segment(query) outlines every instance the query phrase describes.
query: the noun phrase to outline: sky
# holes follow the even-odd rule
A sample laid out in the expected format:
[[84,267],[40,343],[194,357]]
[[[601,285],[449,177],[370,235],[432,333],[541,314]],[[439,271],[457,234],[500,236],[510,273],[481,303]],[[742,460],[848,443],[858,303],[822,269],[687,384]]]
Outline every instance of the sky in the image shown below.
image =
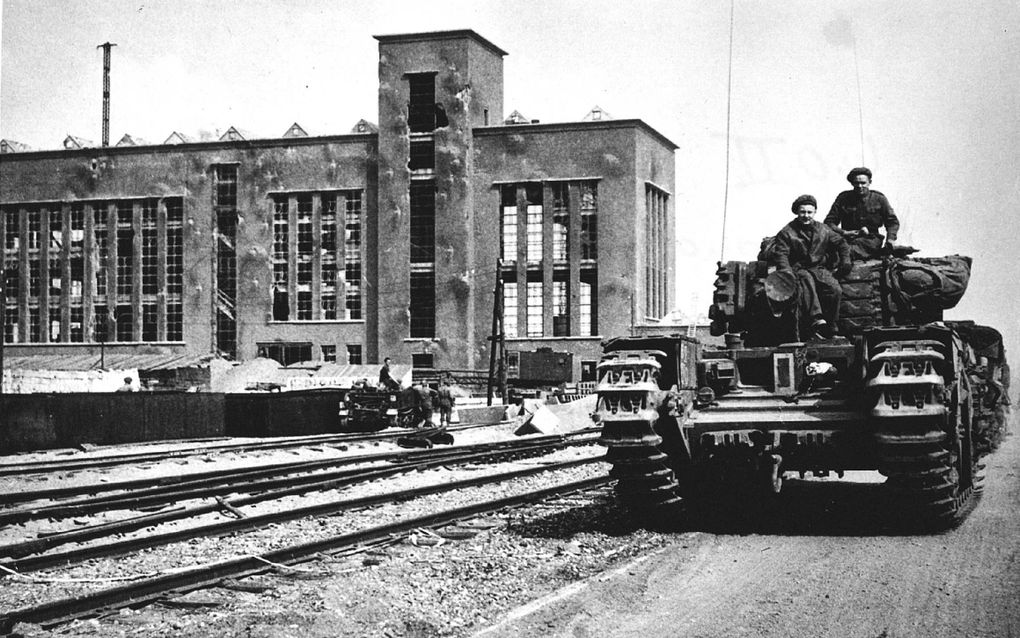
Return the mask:
[[1016,0],[734,0],[730,57],[731,4],[726,0],[433,0],[428,2],[351,0],[3,0],[0,6],[0,136],[40,149],[59,148],[66,134],[101,140],[102,52],[96,45],[113,41],[111,144],[126,133],[158,144],[174,130],[209,138],[233,126],[257,136],[276,137],[296,121],[312,134],[346,133],[361,118],[377,122],[377,35],[469,28],[506,51],[504,108],[544,122],[578,121],[596,104],[616,118],[640,118],[676,143],[677,307],[687,318],[706,314],[717,260],[753,260],[762,237],[772,235],[790,219],[790,202],[803,192],[816,195],[823,215],[838,192],[847,189],[846,171],[863,163],[874,171],[873,188],[887,194],[901,221],[900,242],[918,247],[922,256],[962,254],[975,258],[969,291],[947,319],[972,319],[1001,329],[1015,361],[1020,355],[1020,7]]

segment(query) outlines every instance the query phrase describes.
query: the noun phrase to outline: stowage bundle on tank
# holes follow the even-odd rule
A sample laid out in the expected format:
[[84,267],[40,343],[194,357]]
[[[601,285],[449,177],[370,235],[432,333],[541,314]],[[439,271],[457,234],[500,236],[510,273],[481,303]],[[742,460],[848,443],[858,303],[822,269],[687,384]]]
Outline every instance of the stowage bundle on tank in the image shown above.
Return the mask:
[[854,262],[840,269],[837,335],[806,334],[795,301],[801,292],[796,277],[770,277],[765,260],[719,264],[711,313],[713,336],[725,335],[726,347],[708,346],[686,336],[622,337],[603,342],[603,360],[598,364],[597,415],[620,500],[636,511],[674,517],[689,498],[703,498],[706,491],[757,490],[778,494],[787,474],[813,475],[875,469],[887,477],[885,488],[896,516],[930,530],[943,529],[963,519],[980,495],[981,457],[993,451],[1003,434],[1007,414],[1009,369],[999,332],[969,321],[943,321],[943,311],[956,305],[966,290],[972,262],[967,256],[911,257],[901,253]]
[[[843,292],[839,310],[838,328],[843,335],[860,334],[863,329],[874,326],[905,325],[919,325],[942,320],[944,310],[953,308],[964,295],[970,278],[971,258],[957,255],[932,258],[887,258],[853,262],[851,269],[839,282]],[[748,344],[764,346],[799,340],[798,324],[780,316],[775,316],[766,294],[765,284],[768,273],[767,260],[747,262],[730,261],[720,264],[717,270],[713,303],[709,310],[712,334],[743,333]]]

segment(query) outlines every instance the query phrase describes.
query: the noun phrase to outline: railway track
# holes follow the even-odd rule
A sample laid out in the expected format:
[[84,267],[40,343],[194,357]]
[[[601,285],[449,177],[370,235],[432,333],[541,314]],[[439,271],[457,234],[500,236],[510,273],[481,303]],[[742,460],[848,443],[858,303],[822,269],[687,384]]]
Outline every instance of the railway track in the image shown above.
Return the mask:
[[[78,618],[91,617],[122,608],[141,606],[163,598],[214,585],[226,579],[236,579],[266,572],[279,565],[289,565],[311,559],[320,554],[342,551],[361,545],[395,538],[417,529],[443,526],[493,512],[537,502],[563,495],[603,487],[612,481],[606,475],[582,480],[558,483],[552,486],[429,513],[424,515],[326,537],[314,541],[290,545],[260,553],[193,567],[111,588],[74,595],[10,611],[0,616],[0,632],[10,632],[17,623],[34,623],[50,627]],[[523,472],[553,471],[551,466],[477,478],[470,481],[503,482],[511,480],[511,475],[523,476]],[[413,498],[430,489],[433,493],[467,487],[468,480],[462,484],[447,483],[417,489],[415,494],[404,494],[401,498]],[[9,578],[27,578],[10,567],[4,566]],[[380,496],[393,501],[394,494]],[[587,462],[599,461],[600,457],[594,457]]]
[[[483,460],[490,456],[503,457],[589,443],[595,429],[586,429],[566,434],[437,449],[372,453],[321,460],[302,461],[252,468],[248,467],[219,470],[210,472],[109,483],[95,483],[70,487],[0,493],[0,503],[27,502],[81,495],[94,495],[46,505],[34,505],[0,510],[0,524],[12,524],[40,518],[61,518],[117,509],[149,508],[188,499],[244,492],[255,492],[307,485],[310,491],[318,483],[323,490],[347,482],[372,479],[390,472],[408,471],[423,464],[445,460],[450,463]],[[369,467],[344,470],[337,469],[365,464]],[[105,492],[119,492],[102,496],[93,496]]]
[[[95,455],[89,452],[89,458],[76,458],[57,461],[29,461],[18,463],[0,462],[0,477],[33,474],[41,474],[76,471],[132,464],[143,464],[204,454],[229,452],[242,453],[260,451],[288,449],[311,446],[327,446],[366,442],[393,440],[415,434],[418,430],[402,428],[390,428],[382,432],[366,433],[351,433],[280,438],[244,443],[208,444],[162,451],[122,454]],[[447,431],[454,432],[494,426],[491,424],[468,424],[447,427]],[[211,441],[219,441],[223,439],[217,438]]]
[[[552,451],[565,445],[564,437],[545,437],[542,442],[521,441],[514,445],[485,450],[471,450],[458,454],[421,455],[419,460],[394,467],[338,472],[339,476],[312,475],[259,481],[241,486],[230,484],[222,487],[222,493],[250,492],[250,496],[233,498],[228,501],[218,498],[212,503],[158,512],[49,534],[35,539],[0,546],[0,556],[15,559],[46,551],[65,544],[82,542],[130,532],[144,528],[225,510],[238,515],[241,507],[294,495],[337,488],[355,483],[381,479],[412,471],[420,471],[440,465],[453,465],[492,460],[494,456],[514,456]],[[200,531],[182,530],[166,535],[163,540],[147,545],[142,538],[138,547],[152,546],[200,536],[214,535],[253,528],[281,521],[325,514],[391,500],[403,500],[424,494],[493,482],[488,476],[474,479],[350,501],[338,501],[256,517],[245,516],[236,520],[200,527]],[[130,499],[48,508],[19,510],[23,516],[50,518],[72,511],[76,514],[137,506],[138,499]],[[39,557],[34,561],[0,563],[5,567],[19,571],[31,564],[34,570],[96,556],[123,553],[111,549],[96,550],[84,547],[57,557]],[[216,492],[197,488],[158,495],[160,502],[166,504],[189,498],[217,496]],[[507,479],[548,471],[544,466],[503,475]],[[560,464],[565,467],[599,461],[600,456]],[[594,438],[576,438],[568,445],[594,445]],[[287,487],[268,489],[282,483]]]

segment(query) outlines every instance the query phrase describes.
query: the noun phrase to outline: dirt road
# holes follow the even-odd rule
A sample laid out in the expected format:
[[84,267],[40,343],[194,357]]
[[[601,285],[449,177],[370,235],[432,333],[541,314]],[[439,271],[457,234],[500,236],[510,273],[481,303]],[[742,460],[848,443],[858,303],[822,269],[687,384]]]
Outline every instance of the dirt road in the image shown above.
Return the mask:
[[961,527],[943,534],[924,536],[901,534],[885,525],[877,484],[789,481],[780,507],[754,524],[710,521],[677,536],[673,545],[612,572],[580,583],[511,613],[479,636],[643,636],[817,636],[883,638],[911,636],[942,638],[961,636],[1020,637],[1020,443],[1014,414],[1013,433],[987,461],[984,497]]

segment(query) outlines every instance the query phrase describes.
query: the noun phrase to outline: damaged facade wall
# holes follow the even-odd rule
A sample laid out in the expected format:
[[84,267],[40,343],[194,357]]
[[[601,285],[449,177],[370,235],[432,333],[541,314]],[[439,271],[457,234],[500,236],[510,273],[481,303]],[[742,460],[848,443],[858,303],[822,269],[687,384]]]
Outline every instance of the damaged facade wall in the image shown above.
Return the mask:
[[[473,172],[473,127],[482,126],[488,114],[502,111],[502,55],[467,35],[438,41],[380,37],[379,88],[379,176],[380,210],[378,262],[380,302],[378,338],[383,355],[408,362],[417,353],[430,354],[438,367],[472,367],[476,364],[468,356],[479,338],[474,322],[464,320],[473,315],[477,293],[474,286],[476,230],[471,176]],[[412,181],[435,185],[435,257],[432,265],[435,281],[435,329],[432,336],[412,337],[409,281],[412,237],[409,194]],[[408,118],[410,96],[408,74],[434,74],[437,125],[432,131],[412,133]],[[412,171],[408,166],[412,141],[434,141],[434,169]]]
[[[106,344],[107,352],[183,353],[204,354],[214,350],[215,247],[214,166],[236,164],[238,173],[236,246],[238,359],[255,358],[258,342],[295,341],[311,342],[316,353],[321,345],[335,345],[341,353],[345,343],[367,345],[366,321],[272,322],[272,267],[270,256],[273,239],[271,193],[346,189],[362,191],[365,242],[374,234],[375,170],[375,138],[371,134],[320,138],[149,147],[90,149],[69,152],[18,154],[0,159],[0,189],[3,205],[42,202],[72,203],[82,200],[119,200],[146,197],[182,196],[184,204],[183,253],[183,290],[184,322],[182,342]],[[7,344],[11,354],[96,352],[100,344],[86,343],[34,344]],[[363,300],[366,317],[375,311],[367,294]]]
[[[643,258],[645,251],[644,209],[646,180],[662,185],[672,194],[674,182],[674,145],[636,119],[598,122],[504,126],[475,130],[475,176],[474,180],[477,242],[476,287],[479,293],[493,290],[496,258],[500,255],[500,191],[496,184],[596,180],[598,185],[598,288],[598,335],[530,338],[522,336],[508,341],[508,349],[528,351],[543,347],[575,354],[575,379],[579,377],[581,361],[598,361],[602,339],[631,333],[631,324],[640,323],[643,316],[635,313],[644,301]],[[491,321],[492,303],[487,299],[474,313],[474,322],[480,327]],[[475,343],[475,360],[487,362],[487,343]],[[550,306],[550,291],[544,291],[546,312]],[[672,196],[669,201],[668,218],[674,217]],[[572,290],[571,301],[577,303],[578,297]],[[673,259],[671,241],[669,260]]]
[[[556,184],[567,184],[574,198],[581,182],[598,184],[598,256],[582,266],[597,269],[596,310],[594,335],[580,331],[579,263],[570,259],[569,334],[561,335],[564,317],[552,314],[551,272],[543,272],[542,336],[512,340],[511,349],[532,350],[543,347],[574,353],[576,380],[581,363],[598,359],[601,339],[624,334],[645,320],[646,189],[650,183],[666,195],[666,237],[674,235],[674,144],[637,119],[503,126],[503,51],[469,30],[379,37],[378,133],[317,137],[3,154],[0,158],[0,199],[5,204],[174,196],[184,199],[184,332],[182,341],[106,344],[107,352],[133,351],[202,354],[216,351],[217,296],[215,181],[217,164],[237,167],[237,237],[227,250],[236,257],[236,320],[237,358],[245,362],[258,356],[259,344],[310,344],[312,360],[319,359],[322,346],[335,348],[337,363],[346,363],[345,346],[362,345],[362,363],[372,364],[389,355],[396,363],[411,364],[413,355],[430,354],[437,369],[487,369],[496,261],[501,252],[501,187],[507,184],[537,184],[549,200]],[[274,313],[275,259],[274,214],[285,215],[293,227],[295,210],[275,211],[273,199],[289,200],[325,191],[360,191],[362,216],[362,315],[357,320],[281,319]],[[411,291],[412,272],[434,276],[434,308],[425,336],[412,334]],[[436,194],[428,250],[412,244],[411,185],[419,195],[423,186]],[[97,352],[98,343],[9,344],[12,353]],[[434,93],[432,127],[420,125],[421,109],[410,115],[411,80],[419,97],[426,73]],[[668,307],[673,306],[673,241],[666,243]],[[542,260],[555,260],[549,238],[554,221],[541,220],[546,239]],[[575,209],[570,214],[570,252],[580,253]],[[313,310],[323,294],[321,277],[315,274],[310,285]],[[298,290],[292,279],[285,283],[287,308],[293,309]],[[308,252],[316,260],[323,240],[313,231]],[[293,256],[297,228],[290,227],[288,241]],[[424,217],[417,217],[414,233],[421,233]],[[519,309],[516,319],[525,321],[528,313]]]

